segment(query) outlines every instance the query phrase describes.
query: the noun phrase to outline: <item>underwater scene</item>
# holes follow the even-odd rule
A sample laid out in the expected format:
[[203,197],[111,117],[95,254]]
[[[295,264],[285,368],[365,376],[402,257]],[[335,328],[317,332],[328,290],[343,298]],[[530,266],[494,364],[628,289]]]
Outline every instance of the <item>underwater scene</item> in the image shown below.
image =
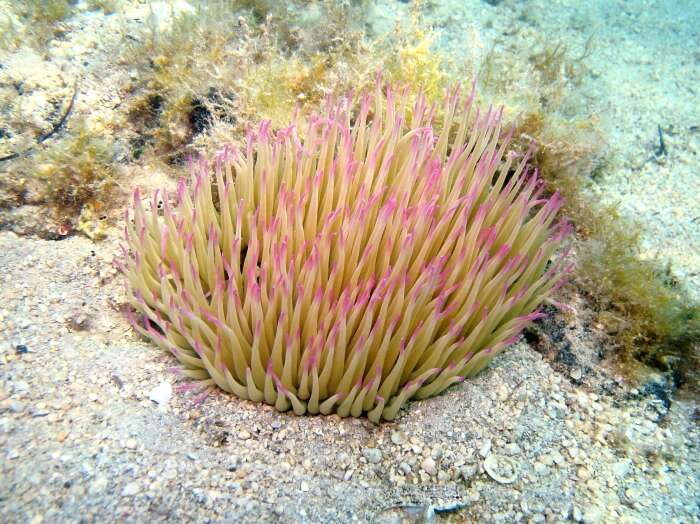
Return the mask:
[[0,0],[0,521],[9,523],[100,522],[340,523],[700,523],[700,1],[684,0]]

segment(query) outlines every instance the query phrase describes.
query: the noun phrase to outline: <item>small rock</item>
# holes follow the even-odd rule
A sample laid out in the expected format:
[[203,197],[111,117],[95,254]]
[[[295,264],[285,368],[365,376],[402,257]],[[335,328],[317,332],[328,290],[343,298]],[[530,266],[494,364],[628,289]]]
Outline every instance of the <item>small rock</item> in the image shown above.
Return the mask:
[[140,490],[139,486],[137,482],[131,482],[124,486],[124,487],[121,493],[122,496],[133,496],[137,494]]
[[592,506],[586,510],[582,517],[582,521],[586,524],[597,524],[602,521],[603,516],[602,512],[597,506]]
[[240,431],[239,431],[237,435],[240,440],[247,440],[251,438],[251,436],[250,432],[244,429]]
[[342,452],[337,455],[336,460],[337,465],[341,467],[342,468],[346,468],[350,462],[350,456],[347,452]]
[[616,477],[621,478],[625,477],[629,472],[631,464],[630,460],[623,460],[613,464],[611,468],[613,473]]
[[376,448],[365,448],[363,451],[363,455],[369,463],[375,464],[380,462],[382,458],[382,454],[380,450]]
[[100,493],[104,490],[108,483],[107,477],[100,475],[95,478],[95,480],[89,484],[91,485],[88,488],[88,494],[93,495]]
[[192,492],[193,497],[197,503],[201,505],[205,505],[208,501],[207,493],[200,489],[193,489]]
[[124,384],[123,380],[117,375],[116,374],[112,374],[110,378],[111,382],[119,389],[123,389]]
[[137,446],[137,442],[135,439],[131,438],[130,438],[126,440],[125,447],[128,449],[135,449]]
[[465,465],[459,468],[459,472],[462,477],[466,480],[468,480],[474,476],[477,472],[477,467],[474,463],[469,465]]
[[508,443],[504,448],[508,455],[512,455],[510,456],[516,455],[521,453],[521,449],[517,443]]
[[172,397],[172,386],[168,381],[163,381],[149,392],[149,399],[154,402],[160,405],[166,405]]
[[625,491],[625,495],[633,502],[637,501],[641,495],[641,490],[638,490],[640,489],[634,487],[630,487]]
[[479,451],[479,453],[482,458],[486,458],[489,454],[491,450],[492,444],[490,439],[487,439],[483,444]]
[[401,432],[397,431],[393,431],[391,435],[391,440],[393,444],[397,445],[401,445],[406,442],[405,435]]
[[20,393],[26,393],[29,389],[29,385],[27,382],[23,381],[18,381],[13,383],[13,388],[15,392]]
[[411,466],[406,462],[401,462],[398,467],[398,469],[404,473],[406,475],[408,475],[412,470]]
[[13,399],[5,399],[0,405],[0,411],[9,411],[13,413],[20,413],[24,410],[25,406],[23,402]]
[[437,474],[437,468],[435,460],[431,457],[428,457],[421,462],[421,469],[429,475],[433,476]]
[[308,482],[304,481],[302,481],[301,484],[301,491],[304,492],[308,492],[309,490],[309,486]]
[[547,466],[541,462],[538,461],[534,463],[534,470],[537,475],[542,476],[547,473]]
[[552,455],[548,453],[541,456],[540,456],[539,460],[543,465],[548,466],[552,466],[554,463],[554,459]]

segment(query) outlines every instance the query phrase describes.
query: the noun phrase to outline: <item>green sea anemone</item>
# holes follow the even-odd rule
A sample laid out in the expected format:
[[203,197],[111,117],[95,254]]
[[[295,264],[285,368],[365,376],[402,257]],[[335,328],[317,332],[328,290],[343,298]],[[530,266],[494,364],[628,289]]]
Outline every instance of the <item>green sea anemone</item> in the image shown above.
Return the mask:
[[378,81],[375,93],[328,100],[321,113],[273,132],[268,121],[249,131],[242,149],[227,147],[210,162],[203,158],[192,165],[192,187],[181,181],[176,196],[158,192],[148,210],[135,192],[133,220],[127,219],[123,264],[135,329],[177,357],[183,375],[250,400],[265,402],[285,411],[361,416],[364,412],[373,421],[392,420],[407,399],[433,396],[483,369],[492,358],[513,342],[526,324],[542,315],[537,309],[564,277],[562,258],[552,261],[570,226],[556,217],[562,203],[558,194],[545,198],[536,172],[528,168],[528,156],[509,152],[510,133],[501,132],[501,111],[481,111],[474,105],[474,92],[463,102],[457,88],[447,93],[443,111],[429,106],[423,93],[412,96],[409,89],[382,91]]

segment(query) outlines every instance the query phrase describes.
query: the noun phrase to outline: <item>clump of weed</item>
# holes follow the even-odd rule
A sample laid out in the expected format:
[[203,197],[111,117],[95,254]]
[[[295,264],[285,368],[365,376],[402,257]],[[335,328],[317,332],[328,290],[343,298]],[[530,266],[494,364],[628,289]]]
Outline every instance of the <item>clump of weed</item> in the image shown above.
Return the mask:
[[602,205],[595,200],[589,186],[607,168],[599,146],[605,141],[594,118],[564,123],[543,112],[528,114],[518,122],[516,134],[526,141],[538,139],[534,160],[549,188],[560,192],[566,198],[564,212],[576,227],[577,268],[573,282],[587,299],[594,312],[596,323],[608,335],[611,348],[607,355],[619,362],[632,378],[639,371],[638,362],[673,373],[677,383],[688,383],[695,387],[699,386],[697,371],[700,367],[700,304],[692,300],[673,274],[670,264],[659,260],[645,260],[640,257],[640,225],[620,215],[615,205]]
[[16,16],[8,9],[0,14],[0,50],[7,51],[12,51],[18,48],[22,41],[22,32],[20,27],[20,23]]
[[645,260],[640,257],[639,225],[620,217],[613,206],[603,207],[588,203],[589,216],[579,221],[585,234],[580,246],[578,277],[582,287],[596,306],[598,323],[613,337],[618,349],[617,355],[624,363],[631,364],[636,360],[676,374],[677,382],[688,382],[696,387],[700,385],[697,373],[700,366],[700,304],[694,302],[674,276],[670,263],[659,260]]
[[139,81],[130,86],[133,94],[129,112],[138,134],[137,155],[146,148],[177,161],[189,150],[192,142],[217,116],[240,134],[244,126],[237,122],[267,118],[288,120],[296,104],[317,101],[329,93],[333,77],[329,74],[344,51],[343,40],[338,34],[343,17],[335,14],[336,21],[321,26],[311,23],[312,15],[325,16],[331,12],[342,11],[343,7],[326,1],[314,10],[294,10],[294,4],[237,1],[228,3],[197,3],[193,10],[174,14],[168,22],[151,15],[145,32],[125,50],[123,60],[140,70]]
[[88,9],[92,11],[100,10],[106,15],[112,14],[116,12],[118,7],[118,3],[117,0],[88,0],[87,5]]
[[534,161],[550,191],[558,191],[566,198],[564,211],[576,228],[576,253],[577,265],[573,281],[575,288],[586,297],[597,324],[607,335],[610,349],[606,355],[621,364],[630,377],[636,377],[641,363],[673,373],[676,381],[699,385],[697,371],[700,367],[700,304],[694,302],[673,275],[669,264],[660,260],[643,260],[640,256],[640,225],[620,216],[615,206],[598,204],[589,188],[606,170],[606,160],[604,124],[598,116],[583,109],[585,94],[582,86],[588,71],[585,60],[592,52],[594,41],[591,36],[578,51],[562,43],[540,44],[522,54],[526,59],[514,67],[513,57],[488,50],[478,68],[480,83],[497,98],[506,102],[506,112],[511,115],[516,137],[524,150],[531,142],[536,144]]
[[217,71],[224,76],[230,75],[230,70],[219,70],[226,65],[227,42],[235,38],[236,26],[230,16],[215,16],[214,9],[199,7],[192,12],[188,11],[175,15],[165,29],[161,27],[164,23],[154,12],[148,17],[145,31],[125,49],[123,61],[139,69],[138,81],[130,87],[134,94],[128,109],[129,116],[136,125],[136,136],[134,140],[134,156],[138,158],[146,146],[151,147],[157,155],[177,155],[192,138],[193,130],[189,122],[194,100],[209,88],[211,77]]
[[20,45],[30,45],[38,50],[44,48],[50,40],[66,32],[65,22],[74,14],[75,2],[70,0],[25,0],[21,2],[11,2],[6,9],[0,25],[3,34],[0,38],[0,43],[3,49],[10,50],[15,49]]
[[362,10],[366,2],[336,2],[327,0],[309,5],[299,2],[281,3],[238,0],[228,3],[198,3],[193,11],[175,14],[165,28],[154,15],[149,22],[148,29],[125,51],[123,60],[140,70],[139,80],[133,83],[129,115],[135,129],[134,152],[137,156],[148,150],[172,161],[180,160],[194,149],[211,148],[213,141],[234,141],[243,135],[246,123],[269,118],[274,126],[288,122],[296,111],[306,113],[308,108],[317,107],[328,95],[360,88],[372,81],[381,64],[373,59],[380,54],[368,45],[362,35]]
[[438,36],[432,29],[422,29],[419,14],[414,11],[412,15],[411,24],[406,28],[396,27],[393,42],[389,42],[393,52],[389,54],[383,65],[389,79],[400,84],[409,83],[416,85],[420,85],[430,99],[438,99],[453,79],[446,73],[446,58],[436,51],[435,41]]
[[18,4],[21,13],[34,23],[53,24],[63,21],[73,14],[74,2],[67,0],[26,0]]
[[598,206],[589,203],[590,217],[581,223],[584,236],[579,242],[579,258],[578,283],[595,307],[597,325],[610,336],[614,350],[613,357],[621,361],[633,376],[638,370],[635,363],[640,362],[672,373],[676,385],[688,382],[692,387],[700,386],[697,373],[700,365],[700,305],[692,299],[682,285],[674,276],[670,263],[655,259],[647,260],[640,258],[639,226],[630,220],[619,216],[614,206]]
[[87,123],[80,123],[63,137],[48,142],[40,146],[30,155],[17,161],[10,167],[10,176],[25,185],[33,185],[40,198],[52,209],[56,218],[60,222],[71,221],[79,215],[87,204],[98,210],[104,207],[116,185],[115,151],[112,143],[104,139]]

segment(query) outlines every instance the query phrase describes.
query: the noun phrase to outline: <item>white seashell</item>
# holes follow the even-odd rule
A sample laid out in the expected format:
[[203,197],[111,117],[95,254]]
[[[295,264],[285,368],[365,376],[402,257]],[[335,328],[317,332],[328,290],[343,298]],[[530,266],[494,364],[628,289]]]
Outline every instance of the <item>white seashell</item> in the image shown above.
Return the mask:
[[172,385],[168,382],[164,381],[154,388],[149,392],[149,399],[155,402],[160,405],[164,405],[168,403],[172,396]]
[[518,463],[510,457],[498,456],[494,454],[490,454],[483,462],[484,469],[491,478],[497,482],[503,484],[513,483],[518,478]]

